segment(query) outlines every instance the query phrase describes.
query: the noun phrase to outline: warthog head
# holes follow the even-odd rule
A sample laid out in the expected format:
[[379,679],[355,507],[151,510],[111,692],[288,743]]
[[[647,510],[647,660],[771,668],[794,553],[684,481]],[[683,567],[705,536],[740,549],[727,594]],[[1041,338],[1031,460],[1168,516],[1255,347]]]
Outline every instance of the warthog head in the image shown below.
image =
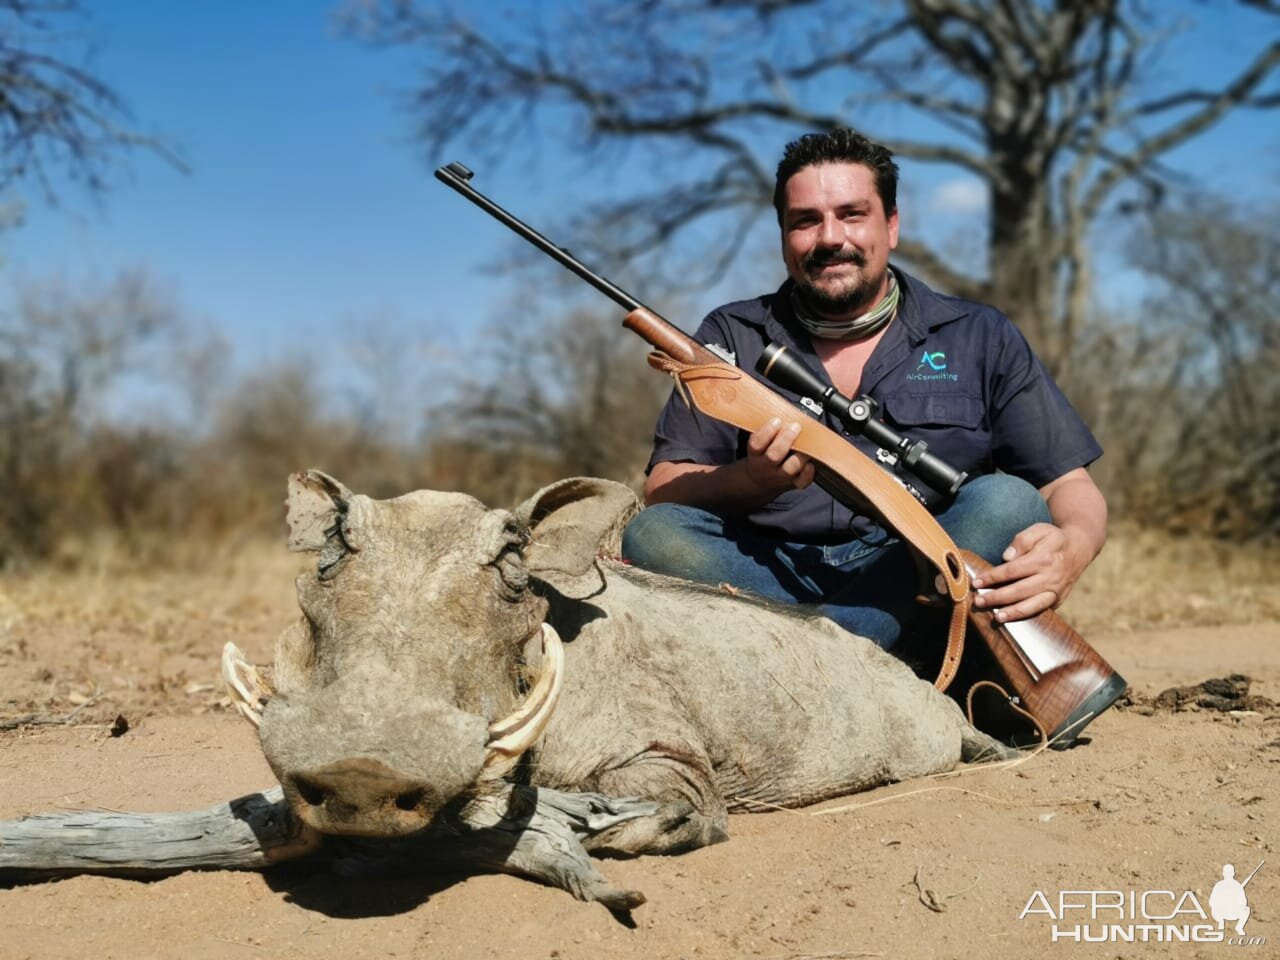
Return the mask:
[[589,575],[598,549],[613,548],[636,502],[629,489],[600,481],[565,481],[547,488],[513,512],[490,509],[468,495],[421,491],[383,502],[354,494],[327,475],[313,471],[290,477],[287,506],[291,549],[318,553],[317,565],[296,580],[303,619],[278,640],[272,694],[261,714],[261,746],[295,812],[308,825],[323,832],[365,836],[394,836],[422,829],[447,805],[475,794],[507,773],[541,734],[560,690],[563,656],[558,637],[544,621],[547,604],[530,585],[546,566],[572,578]]

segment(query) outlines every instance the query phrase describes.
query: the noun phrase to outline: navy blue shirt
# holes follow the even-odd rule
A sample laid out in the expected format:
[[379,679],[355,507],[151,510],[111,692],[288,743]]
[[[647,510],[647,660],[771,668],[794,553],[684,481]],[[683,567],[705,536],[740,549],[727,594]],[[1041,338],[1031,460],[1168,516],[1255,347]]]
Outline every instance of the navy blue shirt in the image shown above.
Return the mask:
[[[926,441],[930,452],[973,477],[1002,470],[1040,487],[1102,455],[1099,444],[1029,348],[1025,338],[1005,315],[990,306],[938,294],[895,267],[902,290],[898,313],[866,362],[858,395],[868,394],[879,403],[878,417],[907,437]],[[776,293],[723,306],[707,315],[693,337],[732,355],[737,366],[763,382],[754,365],[768,343],[775,342],[793,349],[830,387],[831,382],[809,339],[790,311],[790,280]],[[872,526],[814,484],[803,490],[790,490],[744,518],[763,533],[799,543],[837,543],[865,533]],[[722,466],[746,457],[746,432],[691,410],[674,391],[659,417],[649,469],[662,460]],[[861,435],[849,439],[864,453],[885,462],[894,459]],[[919,481],[903,477],[934,508],[944,499]],[[824,411],[821,420],[839,434],[849,435],[831,411]],[[771,388],[796,403],[800,397],[771,384]]]

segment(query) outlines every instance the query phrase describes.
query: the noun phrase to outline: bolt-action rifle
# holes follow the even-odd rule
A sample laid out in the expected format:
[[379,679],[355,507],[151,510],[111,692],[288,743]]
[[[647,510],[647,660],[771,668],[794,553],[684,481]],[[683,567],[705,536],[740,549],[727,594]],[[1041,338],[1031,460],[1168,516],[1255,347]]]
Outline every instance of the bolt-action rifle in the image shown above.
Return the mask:
[[[793,449],[814,461],[817,483],[837,500],[897,531],[913,550],[939,596],[952,603],[945,650],[935,685],[945,691],[959,671],[967,627],[972,626],[1014,694],[1009,700],[1033,720],[1042,735],[1054,744],[1073,740],[1084,726],[1119,697],[1127,684],[1054,610],[1019,622],[999,623],[990,611],[973,610],[970,578],[991,567],[981,557],[958,548],[930,513],[900,481],[823,423],[803,416]],[[647,362],[672,376],[696,410],[752,433],[773,418],[795,420],[796,408],[783,396],[677,328],[469,185],[473,173],[458,162],[436,169],[436,177],[628,311],[622,323],[654,347]],[[901,459],[940,491],[954,493],[965,478],[925,450],[923,444],[899,437],[857,403],[840,397],[850,416],[841,418],[849,429],[866,429],[877,441],[901,452]],[[794,356],[780,367],[791,372],[790,388],[796,389]],[[809,371],[820,392],[828,389]]]

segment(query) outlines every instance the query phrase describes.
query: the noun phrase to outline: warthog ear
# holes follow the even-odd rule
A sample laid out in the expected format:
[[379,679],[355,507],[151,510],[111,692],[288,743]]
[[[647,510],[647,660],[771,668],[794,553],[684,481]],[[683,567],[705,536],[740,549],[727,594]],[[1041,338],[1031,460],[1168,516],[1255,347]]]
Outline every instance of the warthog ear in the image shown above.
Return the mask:
[[295,552],[321,550],[326,544],[327,535],[345,512],[353,494],[337,480],[318,470],[311,469],[303,473],[291,474],[288,480],[288,494],[285,504],[289,530],[288,549]]
[[634,492],[623,484],[596,478],[569,478],[543,488],[514,510],[516,518],[531,531],[531,541],[524,551],[526,564],[531,573],[560,587],[554,573],[573,578],[580,577],[590,571],[597,556],[619,553],[623,529],[641,507]]

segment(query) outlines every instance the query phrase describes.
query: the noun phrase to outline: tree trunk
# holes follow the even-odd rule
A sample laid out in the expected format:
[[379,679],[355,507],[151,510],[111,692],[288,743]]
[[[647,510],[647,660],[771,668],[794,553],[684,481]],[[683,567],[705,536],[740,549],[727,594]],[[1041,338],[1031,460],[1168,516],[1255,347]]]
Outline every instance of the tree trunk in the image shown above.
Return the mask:
[[1010,316],[1027,338],[1035,352],[1051,373],[1056,375],[1065,352],[1056,322],[1056,257],[1046,253],[1057,246],[1043,186],[1030,176],[1014,181],[1012,188],[994,191],[992,199],[992,232],[989,270],[993,305]]

